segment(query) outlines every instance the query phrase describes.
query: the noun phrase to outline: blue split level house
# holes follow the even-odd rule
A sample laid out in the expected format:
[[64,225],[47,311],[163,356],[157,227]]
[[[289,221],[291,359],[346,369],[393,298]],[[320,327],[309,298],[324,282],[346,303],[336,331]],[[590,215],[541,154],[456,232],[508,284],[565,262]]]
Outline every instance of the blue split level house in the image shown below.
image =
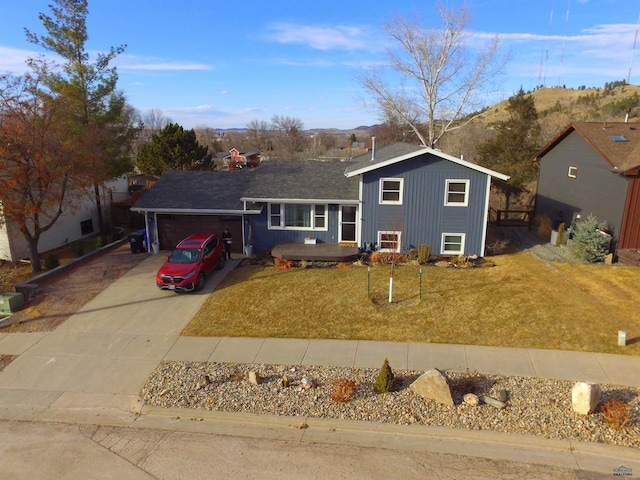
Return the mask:
[[396,143],[356,157],[349,162],[295,161],[264,161],[258,168],[235,171],[187,171],[166,173],[131,209],[144,214],[149,239],[161,249],[172,249],[182,238],[197,231],[221,232],[226,227],[233,233],[232,253],[246,252],[248,247],[255,253],[269,253],[278,245],[296,243],[332,244],[358,248],[405,252],[422,244],[430,245],[433,254],[452,255],[484,255],[487,229],[491,177],[508,180],[507,176],[424,146]]

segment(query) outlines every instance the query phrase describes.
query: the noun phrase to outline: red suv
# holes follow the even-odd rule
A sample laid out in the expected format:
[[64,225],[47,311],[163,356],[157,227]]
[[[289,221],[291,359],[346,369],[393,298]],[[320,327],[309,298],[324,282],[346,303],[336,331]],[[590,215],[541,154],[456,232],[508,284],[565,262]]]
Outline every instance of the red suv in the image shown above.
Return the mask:
[[157,285],[160,289],[186,292],[191,291],[199,291],[204,287],[206,275],[215,268],[220,269],[224,267],[226,259],[223,244],[218,235],[209,233],[200,233],[188,237],[179,243],[158,271],[156,278]]

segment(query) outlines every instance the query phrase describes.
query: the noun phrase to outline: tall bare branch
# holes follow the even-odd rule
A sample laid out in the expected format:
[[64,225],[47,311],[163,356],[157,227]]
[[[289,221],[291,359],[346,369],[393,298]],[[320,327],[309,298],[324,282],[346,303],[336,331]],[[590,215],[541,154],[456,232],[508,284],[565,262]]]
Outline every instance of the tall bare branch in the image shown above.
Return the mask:
[[[411,20],[404,17],[394,17],[385,26],[385,31],[394,44],[387,52],[389,63],[385,70],[373,69],[358,76],[358,81],[372,100],[374,106],[386,119],[391,115],[402,120],[416,135],[422,144],[433,147],[444,134],[471,121],[475,117],[468,114],[482,107],[482,95],[503,69],[509,57],[501,54],[499,37],[495,36],[479,48],[476,41],[473,48],[468,44],[472,35],[467,30],[470,23],[469,9],[466,3],[457,11],[438,2],[438,10],[441,26],[437,28],[424,27],[418,19]],[[384,73],[394,72],[393,84]]]

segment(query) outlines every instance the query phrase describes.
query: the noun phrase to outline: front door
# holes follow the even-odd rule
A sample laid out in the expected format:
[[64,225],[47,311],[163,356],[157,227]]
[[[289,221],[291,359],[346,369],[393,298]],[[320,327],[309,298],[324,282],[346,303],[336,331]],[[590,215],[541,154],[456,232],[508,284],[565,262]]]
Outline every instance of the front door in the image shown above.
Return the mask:
[[339,232],[339,242],[357,243],[357,215],[358,207],[355,205],[343,205],[340,207]]

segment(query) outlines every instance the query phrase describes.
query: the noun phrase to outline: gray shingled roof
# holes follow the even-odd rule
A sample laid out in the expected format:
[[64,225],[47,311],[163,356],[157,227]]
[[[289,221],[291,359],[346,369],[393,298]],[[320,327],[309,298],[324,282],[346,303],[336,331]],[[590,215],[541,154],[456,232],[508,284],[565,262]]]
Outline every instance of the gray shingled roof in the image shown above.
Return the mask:
[[372,152],[368,152],[354,157],[348,166],[347,171],[349,172],[358,170],[365,165],[375,165],[406,155],[412,154],[425,149],[425,147],[401,142],[375,149],[375,157],[372,161]]
[[243,197],[251,200],[270,199],[327,200],[358,200],[358,179],[345,178],[344,172],[349,163],[333,161],[296,160],[296,161],[273,160],[263,162],[260,167],[255,169],[255,174],[250,184],[244,192]]
[[339,162],[301,161],[265,161],[258,168],[229,171],[171,171],[162,176],[133,207],[133,211],[181,211],[204,210],[211,212],[238,212],[243,210],[243,199],[260,201],[261,199],[332,200],[358,201],[358,178],[346,178],[344,174],[347,164]]
[[172,171],[165,174],[156,182],[134,206],[131,210],[138,211],[170,210],[179,211],[187,210],[242,211],[243,203],[240,199],[242,193],[249,182],[252,172],[248,170],[241,170],[237,171]]

